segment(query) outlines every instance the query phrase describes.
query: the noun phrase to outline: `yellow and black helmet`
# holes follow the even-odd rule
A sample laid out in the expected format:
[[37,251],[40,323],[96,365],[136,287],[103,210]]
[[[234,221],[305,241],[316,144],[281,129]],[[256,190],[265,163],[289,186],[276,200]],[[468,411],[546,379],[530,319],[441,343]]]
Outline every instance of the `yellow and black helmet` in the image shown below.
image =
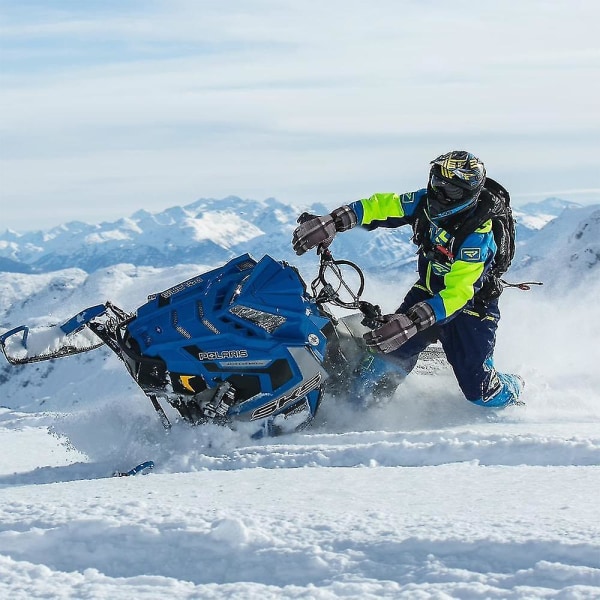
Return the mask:
[[471,153],[464,151],[452,151],[440,156],[431,162],[428,187],[428,211],[431,219],[444,220],[470,209],[475,206],[485,182],[486,174],[483,162]]

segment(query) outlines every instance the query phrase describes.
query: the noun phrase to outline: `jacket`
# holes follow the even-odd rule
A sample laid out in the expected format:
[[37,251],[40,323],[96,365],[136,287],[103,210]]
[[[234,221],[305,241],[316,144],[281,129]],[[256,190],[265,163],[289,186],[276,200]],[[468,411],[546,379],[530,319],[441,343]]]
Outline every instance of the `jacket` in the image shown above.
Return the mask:
[[[455,249],[454,259],[447,258],[441,252],[427,252],[422,245],[419,250],[418,261],[419,280],[415,285],[424,288],[432,297],[426,301],[432,306],[437,322],[451,318],[460,311],[472,307],[474,298],[482,286],[487,272],[490,268],[497,249],[492,230],[492,221],[488,220],[466,238],[459,248]],[[356,214],[358,224],[370,231],[379,227],[394,228],[406,225],[414,226],[418,206],[428,198],[426,188],[402,194],[390,193],[377,193],[368,198],[351,203],[350,207]],[[439,246],[444,247],[451,237],[451,233],[430,222],[428,246],[434,247]]]

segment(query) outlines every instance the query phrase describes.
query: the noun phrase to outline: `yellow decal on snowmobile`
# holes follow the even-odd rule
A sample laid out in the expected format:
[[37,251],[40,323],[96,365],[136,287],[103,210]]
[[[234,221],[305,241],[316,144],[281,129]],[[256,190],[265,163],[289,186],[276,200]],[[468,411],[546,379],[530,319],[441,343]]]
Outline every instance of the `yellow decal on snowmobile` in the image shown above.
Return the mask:
[[180,382],[184,388],[194,393],[195,393],[195,391],[191,385],[189,381],[195,377],[196,376],[190,376],[180,375],[179,378]]

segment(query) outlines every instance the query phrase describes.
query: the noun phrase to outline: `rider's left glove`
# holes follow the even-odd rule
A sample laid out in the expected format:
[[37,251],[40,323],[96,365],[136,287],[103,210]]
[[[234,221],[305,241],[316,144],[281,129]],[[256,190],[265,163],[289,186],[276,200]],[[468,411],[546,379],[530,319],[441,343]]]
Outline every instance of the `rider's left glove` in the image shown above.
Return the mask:
[[329,214],[324,216],[313,216],[300,224],[295,230],[293,234],[292,245],[296,254],[301,255],[314,247],[319,246],[323,249],[327,247],[333,240],[337,232],[345,231],[354,227],[357,223],[357,217],[353,210],[348,206],[343,206],[336,209]]

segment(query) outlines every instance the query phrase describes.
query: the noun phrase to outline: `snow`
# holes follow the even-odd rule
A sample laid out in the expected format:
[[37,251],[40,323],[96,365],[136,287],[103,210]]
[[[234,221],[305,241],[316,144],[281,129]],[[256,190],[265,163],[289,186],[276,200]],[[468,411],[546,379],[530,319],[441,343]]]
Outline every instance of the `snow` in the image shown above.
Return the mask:
[[[111,478],[106,462],[82,462],[71,448],[45,442],[43,468],[35,468],[30,452],[41,446],[41,425],[3,431],[1,470],[9,463],[14,473],[1,476],[0,596],[15,598],[339,598],[595,598],[600,592],[600,537],[597,502],[600,485],[600,439],[596,425],[519,423],[516,412],[504,422],[490,423],[476,418],[467,426],[428,430],[335,432],[318,430],[277,440],[242,444],[234,432],[175,431],[157,448],[157,437],[136,446],[159,461],[154,474],[132,478]],[[95,418],[79,423],[79,428],[92,428]],[[5,418],[26,422],[26,418],[8,413]],[[31,451],[18,443],[18,439],[31,441]]]
[[[531,361],[525,407],[488,412],[464,402],[448,372],[434,378],[422,373],[407,381],[391,402],[362,412],[342,401],[325,404],[313,429],[276,439],[252,441],[241,433],[214,426],[191,428],[178,423],[167,435],[148,405],[124,393],[94,405],[92,401],[64,413],[4,409],[0,423],[0,597],[13,598],[487,598],[596,598],[600,596],[600,440],[598,395],[584,396],[599,380],[593,370],[570,391],[568,375],[553,373],[554,362],[541,374],[543,355]],[[125,470],[148,458],[156,461],[155,471],[145,477],[111,478],[114,469]],[[589,355],[581,368],[586,370],[595,360]],[[509,348],[499,348],[504,363]],[[527,354],[526,348],[517,354],[517,363]]]
[[124,231],[106,231],[99,233],[93,233],[85,236],[84,240],[86,244],[101,244],[106,242],[119,241],[125,241],[130,239],[130,236]]
[[219,212],[213,212],[204,214],[194,219],[187,219],[181,229],[193,232],[191,238],[197,241],[208,239],[213,241],[224,247],[228,247],[238,243],[242,243],[262,234],[262,231],[258,227],[246,222],[235,214]]
[[[414,372],[390,401],[362,409],[347,399],[327,399],[311,429],[274,439],[252,440],[243,432],[215,426],[190,427],[178,423],[166,434],[150,405],[114,358],[100,350],[59,361],[0,370],[0,533],[0,598],[280,599],[387,598],[428,599],[595,599],[600,597],[600,377],[597,366],[600,329],[598,266],[568,258],[596,246],[597,213],[585,208],[539,233],[535,256],[535,271],[544,275],[545,286],[528,292],[505,290],[496,354],[497,367],[525,376],[524,406],[499,411],[483,409],[465,402],[450,371]],[[1,324],[57,322],[108,297],[127,310],[143,302],[146,294],[168,287],[206,269],[187,265],[161,269],[122,264],[88,274],[74,269],[40,275],[3,274],[0,296],[5,301]],[[368,274],[365,296],[392,310],[408,281],[382,281]],[[151,474],[127,478],[112,478],[114,470],[125,471],[147,459],[157,463]],[[511,280],[528,274],[521,268]]]

